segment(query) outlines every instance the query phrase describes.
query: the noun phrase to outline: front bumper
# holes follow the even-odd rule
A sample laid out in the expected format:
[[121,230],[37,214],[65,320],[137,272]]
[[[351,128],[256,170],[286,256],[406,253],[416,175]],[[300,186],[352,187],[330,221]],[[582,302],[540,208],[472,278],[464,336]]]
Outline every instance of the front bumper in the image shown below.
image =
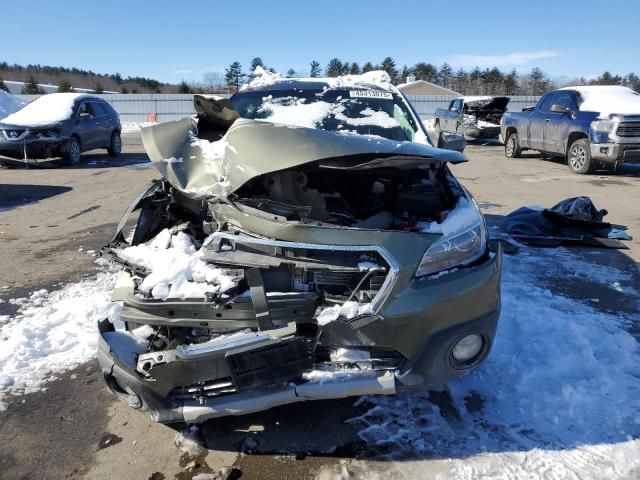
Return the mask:
[[7,140],[0,134],[0,156],[4,156],[15,159],[42,159],[60,156],[60,152],[65,140],[60,137],[38,138],[27,138],[17,141]]
[[631,163],[640,162],[640,143],[591,143],[590,146],[592,158],[599,161],[611,163]]
[[[314,368],[312,357],[284,342],[279,344],[283,353],[274,353],[269,343],[264,344],[267,352],[264,358],[253,346],[243,346],[242,353],[251,351],[253,361],[267,366],[265,375],[273,381],[250,384],[231,371],[234,367],[230,359],[239,350],[232,348],[166,364],[153,379],[145,378],[136,367],[113,351],[104,335],[112,329],[110,322],[101,322],[98,356],[106,383],[115,394],[131,406],[148,412],[154,420],[162,423],[195,422],[227,415],[239,415],[268,409],[278,405],[310,400],[343,398],[349,396],[396,393],[396,384],[411,386],[430,386],[441,385],[452,379],[468,373],[486,358],[492,346],[500,310],[500,283],[501,251],[491,253],[476,265],[459,269],[446,274],[410,280],[410,285],[398,294],[392,292],[376,315],[363,319],[337,320],[322,327],[321,337],[345,348],[369,346],[393,349],[406,359],[396,370],[361,370],[347,377],[326,378],[319,382],[302,378],[301,374]],[[471,333],[480,333],[485,341],[482,351],[468,368],[460,369],[452,363],[451,352],[457,340]],[[231,389],[199,401],[175,395],[176,390],[191,388],[215,388],[211,382],[225,382]]]

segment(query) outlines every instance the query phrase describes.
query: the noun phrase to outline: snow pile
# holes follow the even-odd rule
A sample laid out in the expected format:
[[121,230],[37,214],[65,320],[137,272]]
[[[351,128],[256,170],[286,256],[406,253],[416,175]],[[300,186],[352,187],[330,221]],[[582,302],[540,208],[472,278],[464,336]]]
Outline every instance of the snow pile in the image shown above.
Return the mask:
[[0,89],[0,120],[1,120],[8,115],[13,113],[17,111],[23,107],[23,103],[12,95]]
[[640,115],[640,94],[627,87],[619,86],[580,86],[576,87],[566,87],[563,89],[573,90],[579,92],[583,100],[579,107],[580,111],[590,111],[600,113],[599,118],[607,118],[612,114],[636,114]]
[[123,122],[121,123],[122,131],[123,133],[132,132],[138,132],[142,128],[154,125],[157,123],[153,122]]
[[493,97],[489,96],[463,96],[462,98],[465,104],[483,104],[488,103],[493,100]]
[[314,78],[298,78],[292,79],[283,77],[280,73],[275,73],[264,70],[264,68],[257,66],[253,72],[251,81],[242,86],[240,90],[265,88],[283,81],[297,81],[318,82],[327,83],[330,88],[354,88],[360,86],[369,86],[373,85],[388,90],[396,89],[391,85],[391,79],[387,72],[380,70],[372,71],[357,75],[348,75],[336,77]]
[[354,88],[360,86],[372,85],[380,87],[386,90],[395,90],[391,83],[391,79],[388,73],[382,70],[376,70],[356,75],[349,75],[327,78],[323,78],[322,80],[327,82],[330,88]]
[[478,128],[492,128],[501,127],[499,126],[501,125],[490,122],[482,120],[479,120],[477,123]]
[[101,273],[94,279],[69,285],[61,290],[49,293],[45,290],[36,291],[29,299],[14,300],[10,303],[21,305],[17,313],[0,324],[0,409],[2,409],[2,398],[8,393],[16,394],[33,392],[40,390],[45,382],[56,377],[55,373],[72,368],[94,357],[96,352],[98,335],[97,322],[106,318],[119,319],[121,306],[110,301],[111,293],[115,280],[115,273]]
[[227,274],[225,270],[212,266],[203,260],[203,251],[197,248],[191,236],[182,231],[178,228],[164,229],[150,242],[125,248],[117,252],[118,256],[130,263],[146,268],[150,271],[138,288],[143,292],[150,293],[153,298],[165,300],[169,299],[206,298],[206,293],[217,293],[226,291],[236,285],[233,277]]
[[3,122],[11,125],[36,127],[49,125],[66,120],[72,115],[72,111],[75,101],[86,95],[75,93],[51,93],[53,94],[44,95],[30,103],[20,110],[3,119]]
[[462,232],[466,229],[472,227],[477,226],[480,221],[480,214],[478,209],[474,203],[465,197],[461,197],[458,201],[454,209],[450,211],[442,224],[435,221],[431,222],[417,222],[416,227],[421,228],[423,233],[439,233],[446,236],[455,233]]
[[251,80],[249,82],[242,86],[240,90],[245,90],[250,88],[254,89],[258,89],[267,87],[287,79],[283,77],[278,73],[269,72],[260,66],[256,66],[253,72]]
[[353,318],[358,315],[369,314],[373,312],[371,303],[361,304],[355,301],[348,301],[340,305],[335,305],[330,307],[326,307],[321,310],[317,317],[318,324],[322,326],[327,324],[341,317],[349,319]]
[[[517,255],[504,257],[502,289],[502,313],[493,350],[485,363],[473,373],[450,384],[453,401],[461,416],[458,420],[445,415],[422,394],[405,394],[390,398],[383,397],[367,398],[373,407],[356,421],[365,424],[359,435],[367,442],[416,458],[429,458],[429,470],[447,478],[547,478],[550,472],[553,478],[632,478],[640,469],[640,350],[637,342],[628,331],[634,324],[633,318],[596,310],[585,303],[555,294],[540,286],[540,279],[547,278],[548,267],[562,263],[571,271],[575,265],[604,284],[620,276],[584,262],[580,256],[553,253],[534,254],[522,249]],[[425,459],[417,463],[405,462],[395,465],[401,471],[397,478],[424,477]]]

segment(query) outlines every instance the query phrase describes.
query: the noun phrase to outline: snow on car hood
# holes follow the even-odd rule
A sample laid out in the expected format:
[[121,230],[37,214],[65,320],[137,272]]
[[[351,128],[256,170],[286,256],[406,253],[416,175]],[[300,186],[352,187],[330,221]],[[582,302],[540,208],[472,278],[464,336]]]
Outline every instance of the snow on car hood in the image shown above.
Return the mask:
[[29,127],[39,127],[54,124],[66,120],[72,115],[72,111],[75,101],[80,98],[87,96],[86,94],[66,93],[55,93],[44,95],[35,100],[16,112],[3,119],[2,123],[18,126]]
[[566,87],[560,90],[570,90],[578,92],[583,100],[579,107],[580,111],[590,111],[600,113],[599,118],[606,118],[613,114],[633,114],[640,115],[640,94],[627,87],[619,86],[579,86],[575,87]]
[[398,142],[375,136],[368,136],[277,124],[266,121],[243,119],[236,120],[219,141],[209,141],[197,137],[197,122],[191,118],[179,120],[142,128],[141,135],[144,146],[154,165],[173,186],[190,197],[226,197],[255,177],[308,164],[312,162],[319,162],[319,168],[348,169],[361,169],[385,167],[408,169],[425,168],[433,162],[463,163],[468,159],[460,152],[441,149],[413,142]]

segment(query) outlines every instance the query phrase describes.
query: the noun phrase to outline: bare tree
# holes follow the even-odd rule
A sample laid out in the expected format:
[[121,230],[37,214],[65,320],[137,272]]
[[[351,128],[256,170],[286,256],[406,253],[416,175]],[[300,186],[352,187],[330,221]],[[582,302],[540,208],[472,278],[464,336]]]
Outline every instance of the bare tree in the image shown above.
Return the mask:
[[219,92],[224,90],[225,82],[223,75],[219,72],[206,72],[203,77],[203,87],[206,92],[210,93],[214,93]]

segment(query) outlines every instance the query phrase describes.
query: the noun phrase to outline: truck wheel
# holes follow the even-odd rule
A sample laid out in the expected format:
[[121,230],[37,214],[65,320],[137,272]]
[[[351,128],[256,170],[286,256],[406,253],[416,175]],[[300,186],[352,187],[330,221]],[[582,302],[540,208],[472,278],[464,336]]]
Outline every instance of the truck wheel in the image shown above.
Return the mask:
[[441,143],[442,133],[439,121],[436,121],[434,125],[434,146],[439,147]]
[[520,158],[521,156],[522,150],[520,146],[519,141],[518,134],[514,132],[509,135],[506,141],[505,146],[505,156],[509,158]]
[[593,162],[591,158],[589,141],[585,138],[580,138],[572,143],[568,150],[567,157],[568,166],[571,172],[578,174],[586,174],[591,172],[593,168]]

